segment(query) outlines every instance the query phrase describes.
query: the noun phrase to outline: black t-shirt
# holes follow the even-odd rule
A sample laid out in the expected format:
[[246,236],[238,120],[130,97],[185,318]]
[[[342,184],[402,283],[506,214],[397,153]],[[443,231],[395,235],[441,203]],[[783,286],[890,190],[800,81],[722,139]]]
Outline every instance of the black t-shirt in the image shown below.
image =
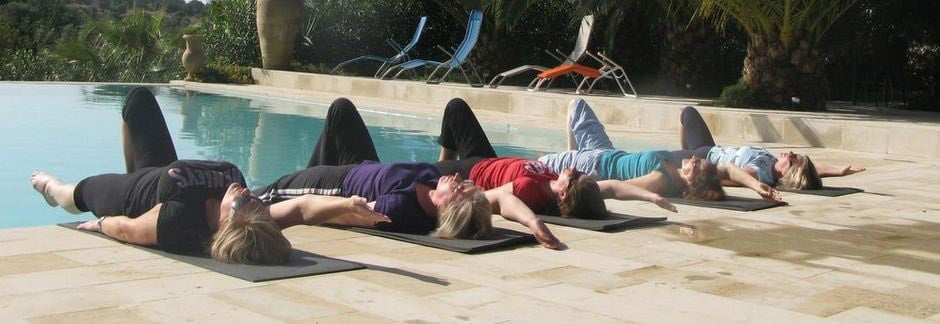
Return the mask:
[[222,200],[226,190],[231,183],[238,183],[245,187],[245,180],[240,170],[234,165],[228,162],[185,160],[178,160],[164,167],[136,171],[141,174],[126,196],[125,216],[136,217],[151,209],[158,203],[162,203],[157,222],[157,246],[166,251],[191,251],[204,249],[212,233],[206,218],[205,203],[208,199]]

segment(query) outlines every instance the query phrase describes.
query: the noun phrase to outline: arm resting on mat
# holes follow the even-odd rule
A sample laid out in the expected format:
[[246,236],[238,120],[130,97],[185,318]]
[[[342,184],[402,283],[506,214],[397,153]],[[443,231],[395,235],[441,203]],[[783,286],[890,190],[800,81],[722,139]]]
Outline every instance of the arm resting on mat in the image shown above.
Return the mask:
[[533,233],[538,242],[544,247],[552,249],[561,249],[561,242],[556,238],[542,221],[536,217],[534,213],[519,199],[510,192],[505,192],[498,188],[486,191],[485,194],[491,205],[494,213],[498,213],[505,219],[517,222],[529,228]]
[[391,221],[386,216],[374,211],[364,198],[354,196],[349,198],[312,195],[305,195],[300,197],[276,203],[270,206],[271,216],[282,229],[296,225],[317,225],[325,223],[372,228],[378,223]]
[[130,218],[126,216],[111,216],[89,221],[79,225],[79,229],[91,231],[98,231],[112,238],[125,242],[142,245],[155,245],[157,242],[157,221],[162,203],[156,205],[150,210],[135,218]]
[[757,175],[756,171],[750,168],[743,169],[729,163],[724,163],[717,166],[719,176],[725,184],[727,179],[733,185],[748,187],[756,192],[764,199],[776,202],[782,202],[778,191],[766,184],[761,182],[757,179]]
[[662,208],[673,212],[677,212],[677,208],[661,196],[646,189],[620,180],[604,180],[597,182],[603,198],[607,199],[628,200],[641,200],[653,203]]

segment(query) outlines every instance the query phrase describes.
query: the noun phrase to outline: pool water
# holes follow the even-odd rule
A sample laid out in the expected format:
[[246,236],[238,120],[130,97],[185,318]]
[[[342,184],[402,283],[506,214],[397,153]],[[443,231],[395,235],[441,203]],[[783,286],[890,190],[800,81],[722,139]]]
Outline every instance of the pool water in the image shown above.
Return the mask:
[[[124,165],[120,139],[120,113],[124,98],[132,86],[114,85],[16,84],[0,84],[0,156],[5,160],[0,171],[0,195],[3,208],[0,212],[0,228],[55,224],[59,222],[92,219],[92,214],[71,215],[58,208],[48,207],[40,196],[30,186],[30,174],[35,170],[42,170],[74,184],[87,176],[104,173],[124,173]],[[161,106],[180,158],[230,161],[242,168],[250,187],[262,186],[285,174],[305,168],[322,127],[328,105],[261,98],[244,98],[188,91],[167,87],[151,87]],[[440,123],[439,119],[410,117],[370,112],[369,107],[360,107],[374,139],[380,158],[384,161],[434,161],[439,153],[436,138]],[[499,155],[536,156],[537,152],[506,144],[505,138],[517,136],[518,130],[487,129]],[[564,143],[560,136],[556,143]]]

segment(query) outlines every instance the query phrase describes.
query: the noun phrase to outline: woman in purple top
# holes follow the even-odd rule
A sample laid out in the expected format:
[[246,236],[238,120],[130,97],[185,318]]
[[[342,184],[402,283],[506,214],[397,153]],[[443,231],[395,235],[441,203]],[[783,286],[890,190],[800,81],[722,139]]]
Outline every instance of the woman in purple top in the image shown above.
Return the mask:
[[427,234],[443,238],[482,238],[492,230],[491,214],[502,212],[502,217],[522,223],[531,229],[540,243],[548,248],[557,248],[561,245],[544,224],[516,197],[498,192],[484,192],[470,181],[462,179],[460,175],[442,176],[433,165],[426,163],[380,163],[373,143],[366,127],[354,105],[348,99],[340,98],[333,102],[328,111],[324,128],[306,169],[286,175],[267,186],[253,191],[266,203],[274,203],[308,195],[360,197],[378,214],[386,215],[387,219],[369,222],[359,217],[338,217],[331,219],[328,223],[416,234]]

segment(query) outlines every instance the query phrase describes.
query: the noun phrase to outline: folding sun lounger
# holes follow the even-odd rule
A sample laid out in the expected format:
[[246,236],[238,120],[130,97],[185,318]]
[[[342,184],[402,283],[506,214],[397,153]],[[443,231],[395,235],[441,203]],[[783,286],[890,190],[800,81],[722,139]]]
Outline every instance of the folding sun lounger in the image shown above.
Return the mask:
[[[227,264],[218,262],[205,255],[190,255],[176,254],[149,247],[132,244],[125,244],[133,247],[181,262],[197,266],[205,269],[252,282],[256,282],[305,276],[366,268],[360,264],[322,256],[296,249],[292,250],[288,263],[279,265],[263,265]],[[62,227],[111,240],[117,242],[116,240],[98,232],[90,232],[76,229],[81,222],[70,222],[57,224]]]
[[[545,53],[556,59],[561,64],[574,64],[581,60],[586,53],[592,31],[593,21],[593,15],[589,15],[583,17],[579,30],[578,37],[576,41],[575,46],[571,53],[566,56],[556,49],[554,53],[545,49]],[[498,87],[505,79],[519,74],[525,72],[532,71],[544,72],[550,68],[538,65],[524,65],[498,74],[490,81],[489,85],[492,89]],[[536,78],[531,81],[528,87],[532,89],[534,84],[540,79]],[[577,83],[577,79],[573,80]]]
[[[538,91],[547,87],[557,78],[561,76],[576,74],[582,76],[575,93],[589,94],[599,80],[610,79],[616,83],[624,96],[633,97],[637,96],[635,89],[621,66],[601,53],[593,54],[587,50],[593,22],[593,16],[584,16],[575,48],[569,56],[562,60],[556,57],[562,63],[558,66],[550,69],[541,70],[537,77],[530,82],[528,87],[528,91]],[[589,67],[578,63],[585,54],[601,64],[600,68]],[[508,76],[514,73],[519,73],[527,71],[521,67],[501,73],[489,83],[493,87],[498,78]],[[631,89],[631,95],[625,90],[624,83]],[[540,70],[535,68],[531,69]]]
[[381,62],[382,64],[373,76],[378,78],[386,69],[393,65],[398,64],[404,61],[410,60],[409,54],[416,46],[422,34],[428,18],[425,16],[420,18],[418,25],[409,43],[402,47],[390,38],[385,41],[399,53],[395,55],[387,58],[373,55],[365,55],[342,62],[335,66],[330,72],[330,74],[335,74],[340,70],[347,65],[361,61],[366,60]]
[[[410,60],[400,64],[391,67],[382,74],[382,79],[393,79],[398,78],[400,74],[407,70],[413,70],[419,67],[426,66],[435,68],[429,77],[426,82],[430,84],[437,84],[445,80],[448,75],[455,69],[459,69],[469,84],[475,87],[481,87],[483,82],[472,63],[469,60],[469,55],[477,42],[482,24],[483,15],[481,11],[477,10],[473,10],[470,14],[466,31],[465,36],[460,44],[452,53],[440,46],[437,47],[444,52],[451,58],[446,61],[442,62],[418,59]],[[467,72],[468,68],[479,82],[473,82]],[[447,68],[440,77],[436,78],[438,71]],[[469,67],[463,67],[467,63]]]

